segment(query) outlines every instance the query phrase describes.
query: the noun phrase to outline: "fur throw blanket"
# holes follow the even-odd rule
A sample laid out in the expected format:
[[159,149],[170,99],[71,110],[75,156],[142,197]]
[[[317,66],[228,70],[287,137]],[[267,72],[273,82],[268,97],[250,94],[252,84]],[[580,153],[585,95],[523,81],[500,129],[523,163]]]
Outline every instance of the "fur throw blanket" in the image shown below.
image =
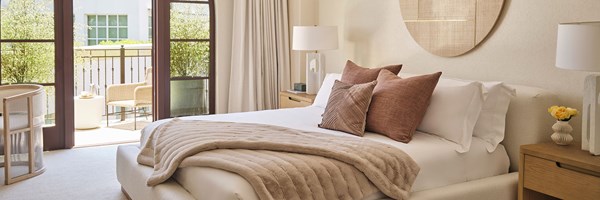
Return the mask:
[[397,199],[407,199],[412,185],[419,171],[418,165],[402,150],[385,144],[354,136],[336,136],[322,133],[310,132],[268,125],[175,119],[158,127],[150,136],[149,140],[144,144],[138,157],[138,163],[154,167],[154,171],[147,181],[147,185],[151,186],[159,184],[170,178],[177,168],[190,166],[211,167],[236,173],[245,178],[253,187],[260,199],[360,199],[380,191],[390,197]]

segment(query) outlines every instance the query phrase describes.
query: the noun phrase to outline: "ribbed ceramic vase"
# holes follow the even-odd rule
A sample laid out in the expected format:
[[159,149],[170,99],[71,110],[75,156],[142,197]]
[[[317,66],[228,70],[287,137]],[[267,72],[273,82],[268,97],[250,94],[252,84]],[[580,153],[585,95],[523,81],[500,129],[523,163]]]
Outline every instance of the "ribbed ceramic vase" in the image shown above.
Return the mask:
[[569,121],[557,121],[552,127],[552,128],[554,132],[551,136],[552,140],[557,144],[560,145],[570,145],[573,140],[571,133],[573,130],[572,126],[567,122]]

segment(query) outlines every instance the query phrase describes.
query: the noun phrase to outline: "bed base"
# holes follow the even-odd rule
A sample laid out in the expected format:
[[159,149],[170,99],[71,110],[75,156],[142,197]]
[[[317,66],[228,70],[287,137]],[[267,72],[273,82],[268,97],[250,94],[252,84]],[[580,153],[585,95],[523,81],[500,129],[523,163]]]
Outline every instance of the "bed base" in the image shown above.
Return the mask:
[[132,200],[132,199],[127,192],[122,186],[121,189],[122,192],[128,200]]
[[[152,168],[138,164],[136,160],[139,149],[133,145],[118,146],[117,155],[117,176],[122,188],[123,193],[130,199],[145,199],[152,200],[167,199],[194,200],[195,198],[185,189],[175,181],[171,179],[164,183],[153,187],[146,186],[146,179],[152,172]],[[482,199],[511,200],[517,199],[517,190],[518,174],[517,172],[451,185],[434,189],[421,191],[412,193],[409,200],[478,200]],[[231,200],[238,200],[242,199],[239,194],[230,194]]]

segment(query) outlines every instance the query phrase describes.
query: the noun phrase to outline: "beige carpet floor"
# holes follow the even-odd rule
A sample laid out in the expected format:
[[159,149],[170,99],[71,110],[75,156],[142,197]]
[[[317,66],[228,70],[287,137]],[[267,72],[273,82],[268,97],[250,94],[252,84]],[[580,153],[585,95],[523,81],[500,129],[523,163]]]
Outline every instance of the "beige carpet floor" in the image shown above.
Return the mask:
[[[125,196],[121,193],[120,186],[116,177],[116,153],[117,145],[112,146],[77,148],[69,150],[63,150],[47,152],[44,153],[44,160],[46,167],[46,171],[39,176],[10,185],[0,185],[0,199],[5,200],[24,200],[55,199],[60,200],[64,199],[109,200],[126,200]],[[0,168],[2,173],[4,168]],[[0,184],[4,184],[2,179]]]

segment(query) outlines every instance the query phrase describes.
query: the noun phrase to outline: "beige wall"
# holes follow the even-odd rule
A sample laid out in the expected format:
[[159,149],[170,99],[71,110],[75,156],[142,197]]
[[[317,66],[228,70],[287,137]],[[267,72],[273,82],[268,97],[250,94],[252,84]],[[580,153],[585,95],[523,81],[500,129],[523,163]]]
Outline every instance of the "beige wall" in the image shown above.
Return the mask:
[[[293,40],[293,26],[310,26],[317,25],[319,20],[319,15],[318,11],[319,1],[317,0],[289,0],[288,8],[290,19],[289,17],[290,35],[291,33],[290,40]],[[306,68],[305,60],[306,53],[301,51],[297,51],[291,50],[291,82],[294,83],[305,82]],[[292,89],[290,88],[281,88],[284,89]]]
[[[503,13],[495,29],[482,44],[472,51],[462,56],[451,58],[446,58],[433,55],[424,50],[414,42],[402,21],[398,0],[327,0],[319,2],[319,24],[324,25],[339,25],[341,41],[339,50],[324,52],[327,57],[327,68],[329,72],[341,72],[346,59],[351,59],[365,66],[377,66],[395,63],[403,63],[403,72],[420,73],[430,73],[441,70],[448,77],[483,80],[500,80],[508,83],[535,86],[551,90],[559,94],[561,103],[581,110],[581,102],[584,77],[589,73],[555,69],[555,52],[557,24],[561,22],[586,21],[600,21],[600,0],[590,0],[569,1],[561,0],[530,0],[506,1]],[[576,139],[580,141],[581,118],[577,117],[572,122]],[[553,120],[549,116],[547,120]]]

